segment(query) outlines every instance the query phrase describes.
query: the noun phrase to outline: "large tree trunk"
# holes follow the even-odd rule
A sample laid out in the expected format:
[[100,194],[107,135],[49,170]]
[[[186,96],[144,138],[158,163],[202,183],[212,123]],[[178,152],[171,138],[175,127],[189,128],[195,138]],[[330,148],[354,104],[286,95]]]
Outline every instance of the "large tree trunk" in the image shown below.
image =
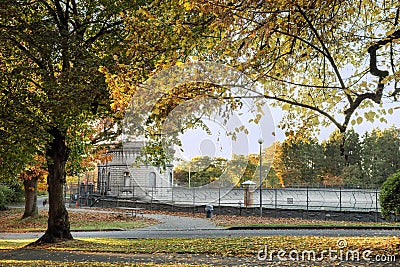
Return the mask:
[[43,236],[35,242],[35,244],[48,243],[53,243],[64,240],[73,239],[71,234],[68,213],[66,209],[63,194],[63,190],[65,183],[65,165],[69,154],[69,150],[65,142],[65,138],[61,131],[54,129],[50,132],[53,137],[53,140],[47,150],[46,153],[48,165],[48,176],[49,208],[48,228]]
[[23,184],[24,184],[25,198],[25,210],[23,215],[22,218],[33,217],[38,217],[37,196],[38,179],[33,178],[31,179],[24,179]]

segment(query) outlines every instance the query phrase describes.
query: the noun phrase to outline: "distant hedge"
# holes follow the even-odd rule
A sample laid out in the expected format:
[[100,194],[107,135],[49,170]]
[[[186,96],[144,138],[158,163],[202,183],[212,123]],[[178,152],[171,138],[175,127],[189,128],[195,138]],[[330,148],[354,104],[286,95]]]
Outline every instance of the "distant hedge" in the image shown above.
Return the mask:
[[396,216],[400,216],[400,171],[399,171],[389,177],[382,185],[379,196],[379,199],[381,207],[381,212],[384,217],[388,219],[390,218],[391,214],[395,214]]

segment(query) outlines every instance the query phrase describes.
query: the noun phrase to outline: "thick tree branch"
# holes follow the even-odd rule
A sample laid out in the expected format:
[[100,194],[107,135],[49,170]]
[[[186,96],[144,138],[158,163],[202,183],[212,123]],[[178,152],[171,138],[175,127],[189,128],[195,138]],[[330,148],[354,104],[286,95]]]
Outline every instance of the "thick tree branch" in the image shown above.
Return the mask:
[[354,102],[345,112],[346,118],[345,116],[346,123],[350,122],[349,121],[351,116],[364,100],[369,99],[373,101],[378,104],[380,103],[382,99],[384,86],[383,79],[389,75],[389,72],[385,70],[380,70],[377,65],[377,50],[383,46],[394,41],[395,40],[400,39],[400,30],[398,30],[393,33],[385,38],[379,41],[372,45],[368,48],[368,52],[370,55],[370,73],[375,76],[379,78],[378,86],[375,92],[370,92],[358,95]]
[[381,83],[381,79],[389,75],[389,72],[378,69],[377,64],[377,49],[381,48],[379,47],[381,46],[374,45],[370,47],[369,46],[368,51],[370,55],[370,73],[375,76],[379,77]]
[[[375,76],[379,77],[379,82],[378,87],[376,93],[377,95],[381,94],[381,90],[383,90],[383,86],[382,80],[389,75],[389,72],[385,70],[380,70],[377,65],[377,50],[383,46],[389,43],[391,43],[395,40],[400,39],[400,30],[397,30],[390,35],[383,39],[370,46],[368,49],[368,53],[370,54],[370,73]],[[381,99],[377,99],[379,102],[373,99],[375,102],[379,103]]]
[[400,39],[400,30],[397,30],[390,35],[372,45],[368,48],[368,52],[371,53],[372,50],[376,51],[377,50],[381,47],[385,45],[394,41],[395,40]]

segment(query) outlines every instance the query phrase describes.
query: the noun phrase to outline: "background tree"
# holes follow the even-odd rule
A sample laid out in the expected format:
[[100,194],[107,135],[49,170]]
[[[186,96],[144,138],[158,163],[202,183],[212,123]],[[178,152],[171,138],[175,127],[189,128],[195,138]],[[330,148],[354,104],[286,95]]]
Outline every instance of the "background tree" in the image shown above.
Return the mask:
[[[323,167],[325,179],[330,179],[331,181],[330,185],[335,185],[337,186],[347,184],[360,185],[359,178],[363,177],[361,162],[362,157],[361,152],[362,145],[358,133],[351,129],[342,135],[338,130],[331,134],[328,140],[321,142],[324,150],[324,158]],[[345,152],[348,156],[347,161],[341,155],[341,146],[343,138],[347,141],[344,146]],[[337,179],[332,179],[334,177]]]
[[[340,147],[342,136],[338,131],[333,133],[327,141],[323,141],[319,144],[308,141],[310,139],[295,139],[288,137],[282,144],[278,144],[274,159],[273,165],[275,173],[283,182],[286,186],[290,186],[295,181],[303,181],[304,184],[313,184],[335,186],[366,187],[375,187],[379,186],[391,175],[399,169],[399,129],[393,127],[383,130],[375,129],[370,132],[366,132],[361,138],[358,133],[351,130],[345,133],[346,144],[345,147],[346,152],[349,156],[347,161],[341,156]],[[310,155],[314,163],[315,169],[310,169],[308,164]]]
[[391,175],[400,169],[400,135],[399,129],[393,128],[383,130],[375,129],[373,131],[365,133],[363,137],[363,147],[362,151],[363,155],[362,166],[365,176],[366,183],[373,185],[380,185]]
[[322,182],[323,172],[323,166],[324,156],[322,147],[317,140],[309,138],[306,139],[293,137],[287,139],[278,147],[273,165],[273,167],[280,180],[282,180],[285,186],[302,185],[308,185],[319,184]]
[[360,165],[361,164],[356,164],[354,165],[350,165],[343,168],[341,176],[343,180],[345,186],[356,188],[362,187],[361,188],[369,187],[372,185],[365,179],[365,175],[363,170]]
[[48,172],[45,169],[45,158],[40,156],[35,156],[34,160],[29,164],[30,166],[21,173],[19,175],[20,179],[22,179],[24,188],[25,196],[25,210],[22,218],[33,217],[39,217],[37,202],[38,181],[44,179]]
[[174,168],[174,177],[175,181],[181,185],[189,186],[189,171],[190,173],[190,186],[193,187],[203,186],[218,180],[226,168],[226,164],[227,160],[220,157],[212,158],[208,156],[198,156],[193,158],[189,161],[182,162]]
[[[259,155],[251,154],[249,155],[234,155],[230,160],[220,157],[211,158],[207,156],[200,157],[202,156],[194,157],[190,162],[186,161],[182,162],[174,168],[174,179],[181,185],[188,185],[189,170],[190,170],[191,182],[190,182],[193,187],[206,185],[211,183],[213,184],[208,186],[229,187],[240,187],[244,181],[251,180],[259,184]],[[263,157],[268,160],[263,161],[263,186],[274,187],[278,186],[280,183],[277,177],[269,172],[271,162],[268,161],[272,155],[267,157],[264,153]]]
[[282,187],[284,186],[282,179],[281,181],[280,179],[275,171],[274,167],[274,161],[276,157],[276,153],[279,148],[280,144],[280,143],[276,141],[269,146],[265,148],[265,149],[262,156],[263,156],[262,162],[263,164],[263,169],[268,170],[268,174],[265,178],[265,186],[273,188]]

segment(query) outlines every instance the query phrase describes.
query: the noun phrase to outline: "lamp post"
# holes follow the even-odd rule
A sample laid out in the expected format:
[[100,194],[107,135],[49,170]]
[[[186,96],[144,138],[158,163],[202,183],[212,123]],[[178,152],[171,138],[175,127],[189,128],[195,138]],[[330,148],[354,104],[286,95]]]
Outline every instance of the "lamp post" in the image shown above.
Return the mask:
[[260,164],[259,162],[260,168],[259,166],[260,171],[259,176],[260,174],[260,204],[259,202],[260,208],[260,217],[262,217],[262,149],[263,139],[261,138],[259,138],[258,141],[260,147],[259,152],[259,156]]
[[188,186],[190,189],[191,183],[191,168],[189,164],[189,166],[188,181]]

